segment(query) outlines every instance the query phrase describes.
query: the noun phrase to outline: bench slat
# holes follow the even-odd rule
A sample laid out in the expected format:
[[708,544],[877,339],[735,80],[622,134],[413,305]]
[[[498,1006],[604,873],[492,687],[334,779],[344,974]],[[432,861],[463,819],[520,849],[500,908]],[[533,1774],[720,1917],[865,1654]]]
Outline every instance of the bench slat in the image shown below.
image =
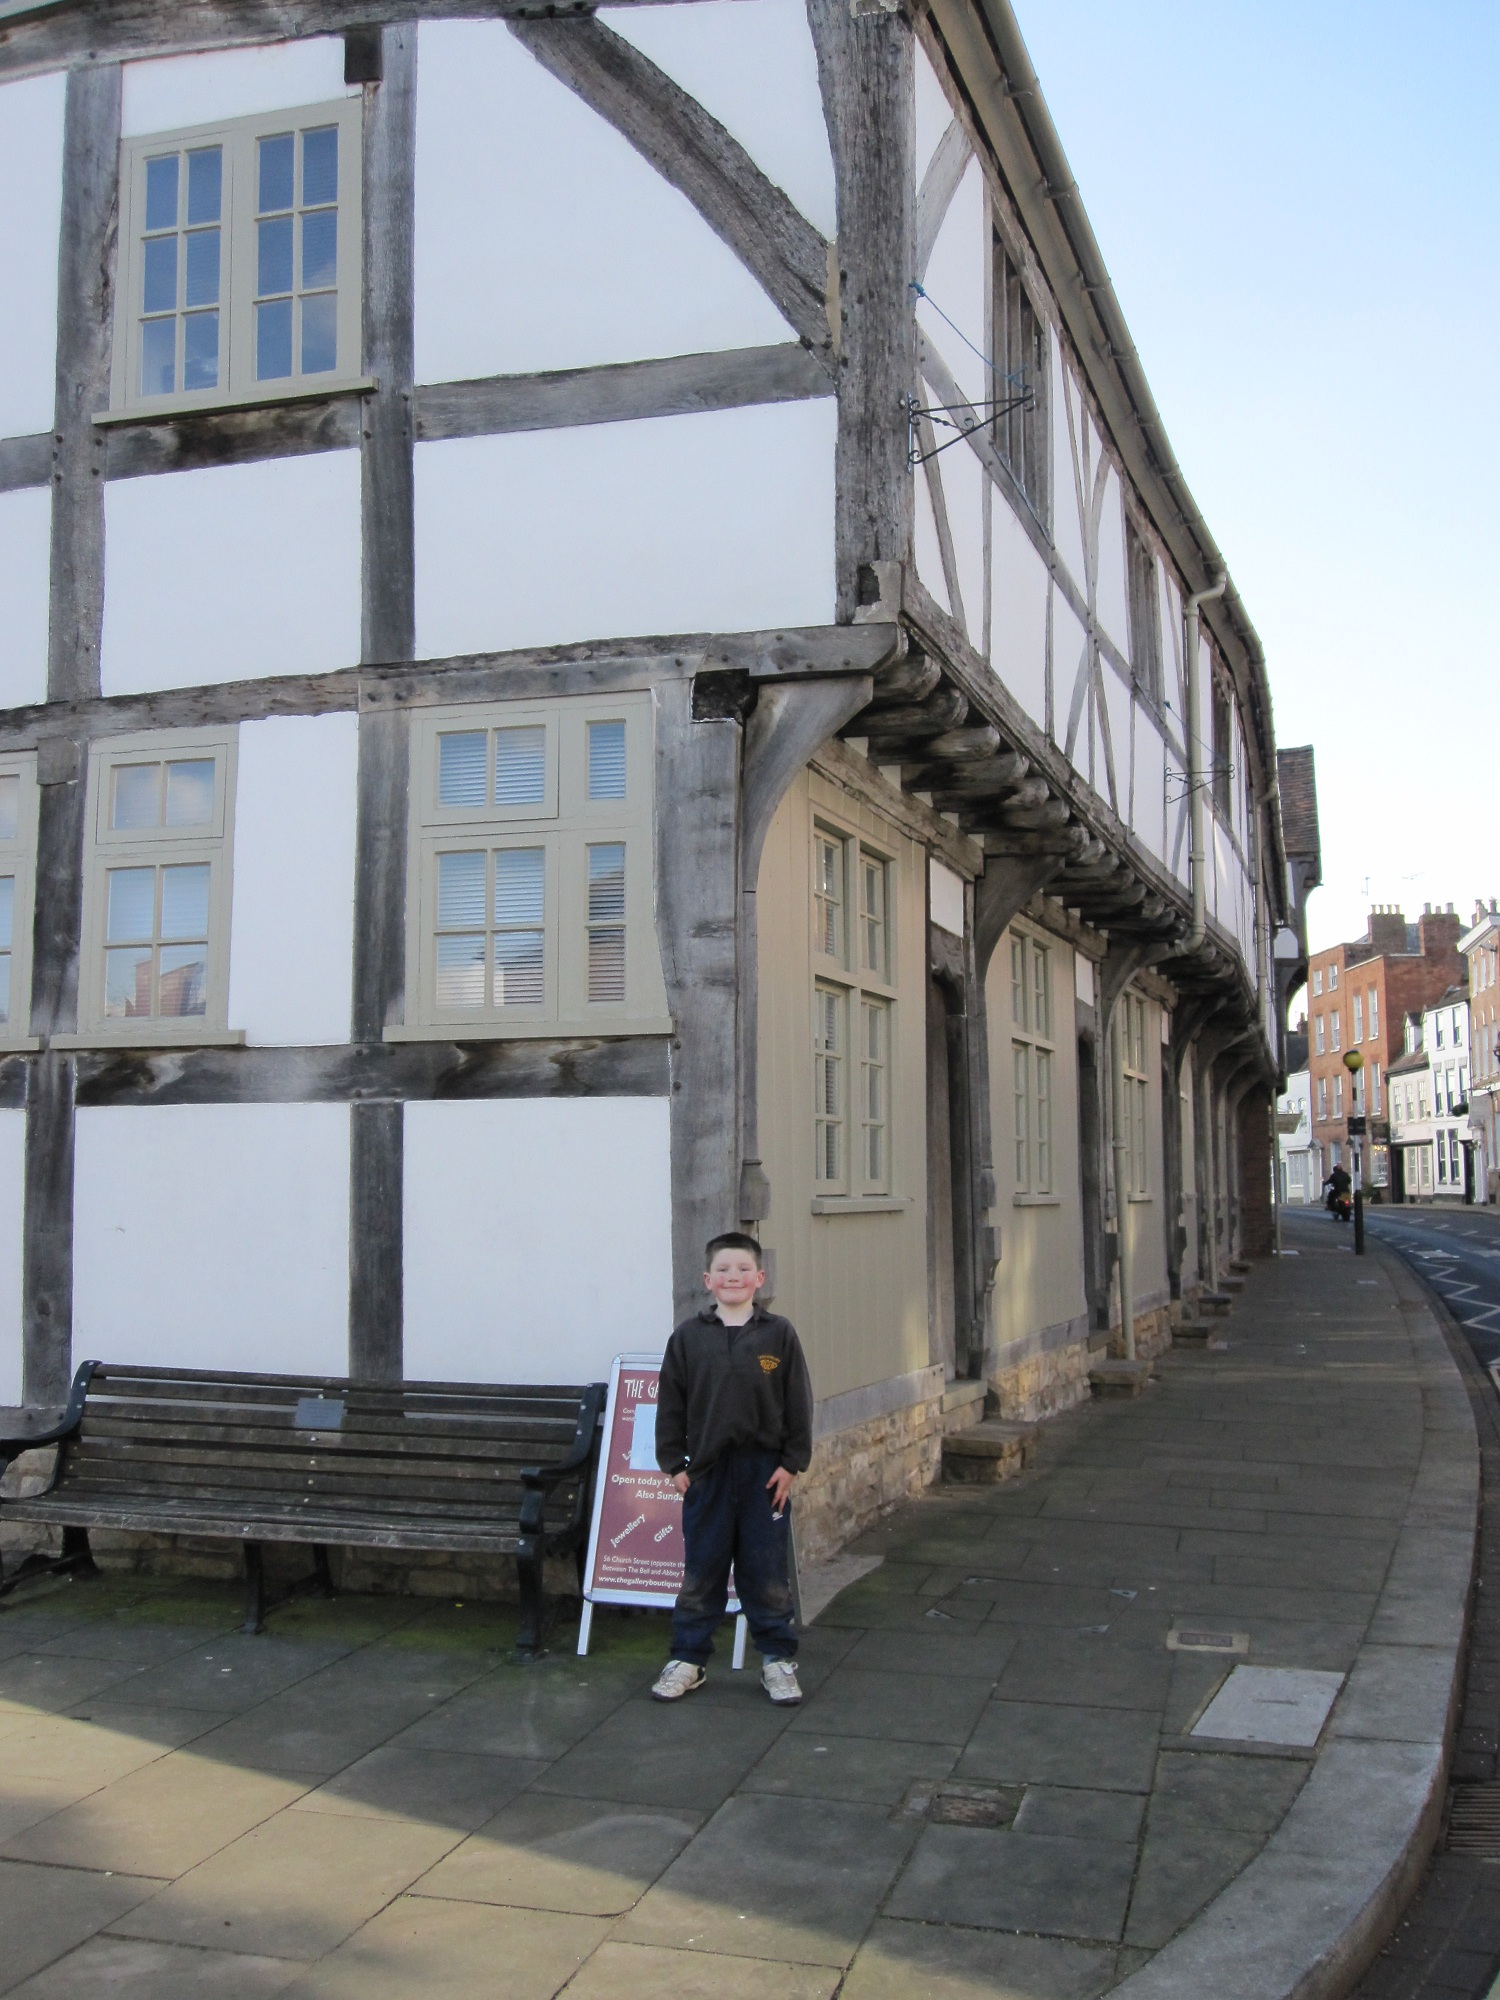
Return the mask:
[[539,1451],[564,1455],[573,1444],[577,1413],[564,1424],[551,1422],[496,1426],[490,1429],[453,1431],[423,1422],[402,1428],[367,1428],[347,1423],[340,1429],[313,1429],[286,1422],[262,1425],[162,1419],[159,1415],[116,1414],[112,1409],[108,1414],[86,1414],[79,1439],[118,1439],[123,1443],[189,1435],[227,1445],[283,1449],[315,1438],[330,1448],[351,1451],[387,1450],[403,1455],[448,1456],[488,1456],[502,1449],[518,1459]]

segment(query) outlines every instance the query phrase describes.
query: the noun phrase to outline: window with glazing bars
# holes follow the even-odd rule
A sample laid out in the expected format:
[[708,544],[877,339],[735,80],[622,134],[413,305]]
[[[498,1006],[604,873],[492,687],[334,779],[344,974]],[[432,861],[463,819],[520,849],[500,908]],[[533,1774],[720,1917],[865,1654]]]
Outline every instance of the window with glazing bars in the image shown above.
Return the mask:
[[235,739],[232,732],[213,736],[187,731],[98,741],[91,756],[82,961],[79,984],[79,1033],[88,1040],[189,1041],[226,1032],[230,871]]
[[38,810],[34,753],[0,756],[0,1048],[28,1046],[32,913]]
[[1121,999],[1116,1031],[1123,1034],[1124,1105],[1128,1192],[1135,1197],[1149,1194],[1148,1115],[1150,1094],[1148,1018],[1146,1000],[1128,991]]
[[387,1033],[396,1038],[467,1028],[487,1034],[661,1031],[669,1024],[654,927],[651,805],[651,727],[649,698],[632,694],[615,703],[506,704],[435,711],[419,719],[414,732],[412,781],[414,837],[408,939],[407,1021]]
[[893,984],[892,862],[848,829],[821,822],[814,827],[812,845],[813,1076],[814,1189],[819,1196],[884,1194],[891,1192],[893,1171],[892,1116],[895,1006]]
[[1134,681],[1153,701],[1160,702],[1163,691],[1163,657],[1157,558],[1147,539],[1127,513],[1125,527],[1128,592],[1128,621]]
[[1046,327],[1033,306],[1017,264],[997,234],[993,241],[992,349],[995,369],[992,395],[995,406],[992,428],[995,446],[1039,520],[1046,520],[1048,495],[1047,416],[1050,352]]
[[1012,932],[1009,939],[1011,996],[1014,1193],[1023,1196],[1051,1196],[1054,1191],[1053,1152],[1053,1078],[1054,1064],[1051,947],[1028,933]]
[[122,224],[112,403],[115,408],[184,406],[251,400],[352,383],[360,373],[360,99],[349,100],[125,141],[122,150]]

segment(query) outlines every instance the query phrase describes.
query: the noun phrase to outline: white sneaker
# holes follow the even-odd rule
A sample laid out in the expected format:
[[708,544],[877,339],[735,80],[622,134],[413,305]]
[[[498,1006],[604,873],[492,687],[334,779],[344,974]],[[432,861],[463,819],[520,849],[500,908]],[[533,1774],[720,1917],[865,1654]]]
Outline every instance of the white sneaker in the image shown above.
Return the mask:
[[796,1663],[790,1659],[764,1660],[762,1670],[762,1683],[774,1704],[783,1705],[799,1703],[803,1697],[797,1678]]
[[669,1660],[651,1691],[653,1698],[663,1701],[676,1701],[702,1686],[707,1678],[703,1666],[675,1659]]

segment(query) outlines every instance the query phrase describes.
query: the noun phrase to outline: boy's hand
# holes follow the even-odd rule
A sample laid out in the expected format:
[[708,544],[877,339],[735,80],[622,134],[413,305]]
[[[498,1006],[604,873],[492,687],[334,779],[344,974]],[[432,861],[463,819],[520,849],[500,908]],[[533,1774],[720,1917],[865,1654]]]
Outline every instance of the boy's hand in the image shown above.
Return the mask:
[[796,1475],[783,1467],[778,1467],[766,1484],[771,1496],[773,1512],[778,1515],[783,1512],[787,1504]]
[[671,1476],[671,1482],[679,1493],[685,1495],[689,1485],[689,1477],[687,1471],[680,1471]]

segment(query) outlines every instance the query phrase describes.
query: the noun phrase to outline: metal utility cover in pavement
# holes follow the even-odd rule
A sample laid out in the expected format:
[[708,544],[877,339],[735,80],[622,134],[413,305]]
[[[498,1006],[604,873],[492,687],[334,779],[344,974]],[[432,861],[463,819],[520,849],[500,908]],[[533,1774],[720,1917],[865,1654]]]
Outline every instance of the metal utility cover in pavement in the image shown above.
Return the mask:
[[1243,1632],[1203,1628],[1179,1627],[1167,1632],[1166,1645],[1169,1650],[1221,1654],[1243,1654],[1249,1651],[1249,1635]]
[[1316,1742],[1345,1678],[1341,1673],[1326,1671],[1237,1665],[1190,1732],[1191,1736],[1309,1748]]

